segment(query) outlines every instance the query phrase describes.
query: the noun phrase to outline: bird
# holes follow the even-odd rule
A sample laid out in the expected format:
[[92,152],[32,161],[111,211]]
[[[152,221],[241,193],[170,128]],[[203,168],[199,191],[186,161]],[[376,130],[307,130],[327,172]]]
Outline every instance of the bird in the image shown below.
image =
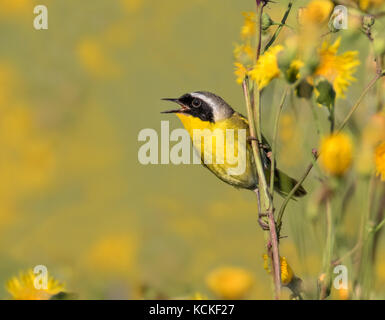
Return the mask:
[[[178,104],[180,108],[161,112],[167,114],[174,113],[180,120],[190,136],[194,147],[200,156],[202,164],[221,180],[237,188],[255,191],[258,189],[258,176],[251,144],[251,140],[256,138],[250,136],[249,129],[248,119],[236,111],[224,100],[219,96],[213,93],[206,91],[197,91],[184,94],[178,98],[163,98],[162,100],[169,101]],[[216,150],[214,144],[210,145],[199,140],[194,142],[193,135],[196,129],[204,130],[208,129],[212,132],[217,129],[225,131],[232,128],[236,133],[240,129],[246,129],[246,137],[245,142],[241,143],[238,139],[239,134],[234,133],[233,146],[233,150],[238,150],[239,147],[246,148],[246,164],[244,172],[240,174],[230,174],[228,168],[232,165],[225,161],[215,161],[215,156],[212,150]],[[282,196],[286,196],[292,189],[297,184],[296,180],[278,169],[274,167],[274,190]],[[263,135],[260,143],[261,157],[266,179],[269,184],[271,168],[271,148],[266,138]],[[301,185],[294,194],[295,197],[303,197],[307,192]],[[210,155],[214,161],[205,164],[204,157]],[[226,140],[223,147],[226,148]]]

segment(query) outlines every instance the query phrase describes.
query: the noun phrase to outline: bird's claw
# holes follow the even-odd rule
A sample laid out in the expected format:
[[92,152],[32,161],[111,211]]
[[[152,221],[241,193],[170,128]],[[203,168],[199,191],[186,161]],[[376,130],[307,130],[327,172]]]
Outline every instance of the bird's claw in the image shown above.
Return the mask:
[[269,146],[265,144],[264,144],[258,140],[258,138],[252,136],[248,136],[247,139],[248,142],[255,141],[256,141],[261,149],[268,150],[269,148]]

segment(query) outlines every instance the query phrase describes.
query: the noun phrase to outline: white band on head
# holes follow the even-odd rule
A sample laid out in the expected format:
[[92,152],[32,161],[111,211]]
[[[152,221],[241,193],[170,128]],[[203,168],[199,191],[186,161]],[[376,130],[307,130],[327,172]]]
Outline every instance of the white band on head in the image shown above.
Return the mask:
[[211,98],[201,93],[195,92],[194,92],[190,94],[193,97],[198,98],[202,100],[212,107],[213,108],[215,108],[216,104],[215,106],[215,101]]
[[214,120],[215,121],[226,119],[232,115],[233,111],[231,107],[221,98],[211,93],[207,92],[208,93],[202,92],[193,92],[189,94],[193,97],[200,99],[210,106],[213,112]]

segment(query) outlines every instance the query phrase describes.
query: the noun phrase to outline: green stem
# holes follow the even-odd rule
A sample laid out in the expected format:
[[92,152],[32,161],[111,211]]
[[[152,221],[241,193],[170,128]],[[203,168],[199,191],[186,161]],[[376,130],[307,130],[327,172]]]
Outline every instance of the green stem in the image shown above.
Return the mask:
[[359,242],[362,244],[358,253],[357,257],[358,264],[357,275],[358,279],[357,284],[361,286],[361,294],[360,298],[368,299],[369,292],[369,288],[371,281],[372,265],[370,255],[372,251],[373,237],[373,231],[368,227],[370,226],[371,210],[375,196],[376,184],[376,179],[374,173],[370,180],[369,184],[367,201],[366,206],[362,212],[361,221],[361,226],[359,236]]
[[335,107],[334,103],[331,107],[330,112],[330,133],[332,134],[334,132],[335,126]]
[[286,21],[292,8],[293,2],[293,0],[291,0],[288,5],[288,7],[282,19],[280,24],[277,28],[275,32],[267,44],[264,49],[264,52],[269,49],[270,46],[272,45],[279,35],[283,27],[286,23]]
[[375,233],[379,231],[385,224],[385,219],[381,221],[376,227],[374,231]]
[[367,94],[370,90],[375,84],[384,74],[382,73],[377,73],[376,75],[366,87],[362,93],[361,94],[354,106],[351,109],[345,118],[340,125],[337,131],[339,132],[343,130],[343,129],[354,113],[360,105],[362,101]]
[[270,194],[273,200],[274,193],[274,189],[275,169],[275,157],[276,153],[277,137],[280,118],[284,104],[287,95],[288,89],[289,88],[286,88],[283,94],[278,108],[274,126],[274,131],[273,135],[272,148],[271,160],[270,181]]
[[278,235],[280,235],[280,233],[282,225],[282,221],[285,210],[289,202],[294,195],[295,193],[302,184],[307,177],[308,175],[311,171],[315,163],[319,156],[315,156],[315,158],[312,163],[308,166],[305,172],[301,178],[289,193],[286,197],[280,208],[277,219],[277,223]]
[[323,262],[323,268],[325,275],[325,280],[322,285],[320,298],[323,300],[327,297],[331,279],[331,261],[333,253],[334,243],[333,219],[332,215],[331,200],[329,197],[326,202],[326,224],[327,228],[326,245]]
[[313,115],[314,120],[316,124],[317,133],[319,137],[321,136],[322,132],[319,119],[313,102],[309,100],[309,104]]

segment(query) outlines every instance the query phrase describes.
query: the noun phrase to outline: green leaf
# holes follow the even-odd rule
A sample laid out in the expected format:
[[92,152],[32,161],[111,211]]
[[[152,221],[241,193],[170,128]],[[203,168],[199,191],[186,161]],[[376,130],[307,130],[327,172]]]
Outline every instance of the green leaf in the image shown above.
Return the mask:
[[322,80],[317,84],[316,88],[319,94],[316,100],[316,102],[327,107],[331,109],[333,107],[335,102],[336,94],[331,83],[326,80]]

